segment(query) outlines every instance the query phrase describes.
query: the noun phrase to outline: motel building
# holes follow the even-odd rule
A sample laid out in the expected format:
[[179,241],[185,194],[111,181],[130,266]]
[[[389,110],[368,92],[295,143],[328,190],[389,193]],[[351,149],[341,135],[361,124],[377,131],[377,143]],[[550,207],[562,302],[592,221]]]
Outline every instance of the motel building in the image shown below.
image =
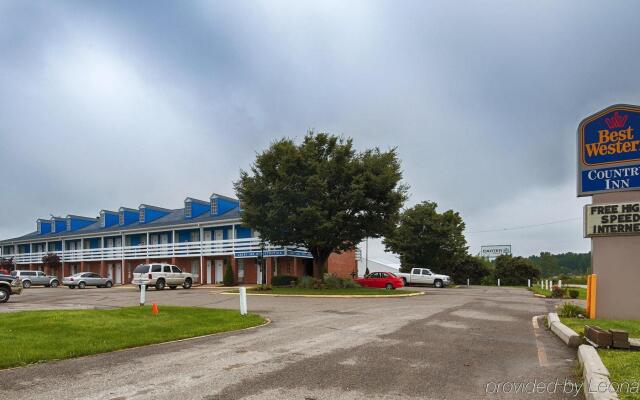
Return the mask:
[[[239,200],[214,193],[208,201],[186,198],[183,208],[169,209],[143,204],[136,209],[123,207],[117,211],[101,210],[98,217],[88,217],[69,215],[64,218],[38,219],[36,231],[20,237],[0,241],[0,257],[13,259],[17,269],[30,270],[40,270],[60,278],[80,272],[95,272],[113,279],[114,284],[130,284],[132,277],[132,272],[137,265],[147,263],[171,263],[194,275],[194,283],[215,284],[222,282],[226,259],[231,264],[235,282],[242,284],[262,283],[264,273],[268,284],[275,275],[289,275],[300,277],[312,274],[312,257],[306,249],[274,246],[261,240],[258,233],[242,224]],[[341,277],[348,277],[357,270],[355,252],[347,252],[340,254],[332,254],[328,263],[328,272]],[[63,266],[55,271],[42,264],[42,257],[49,253],[58,253]],[[259,267],[256,262],[259,256],[265,257],[264,270]]]

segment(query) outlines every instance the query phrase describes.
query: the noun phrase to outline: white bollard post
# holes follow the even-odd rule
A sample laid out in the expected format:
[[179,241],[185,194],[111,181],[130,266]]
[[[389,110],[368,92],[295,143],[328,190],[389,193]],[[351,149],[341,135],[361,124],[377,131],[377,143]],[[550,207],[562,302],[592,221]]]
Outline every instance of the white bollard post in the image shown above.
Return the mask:
[[246,289],[245,287],[241,287],[239,288],[240,300],[240,314],[243,315],[247,315],[247,300]]
[[140,306],[144,306],[145,304],[145,299],[146,285],[144,284],[142,284],[140,290]]
[[531,288],[531,279],[528,279],[528,288]]
[[500,278],[498,278],[497,283],[497,284],[499,288],[501,284],[500,283]]
[[467,278],[467,286],[471,285],[470,284],[470,280],[471,279]]
[[558,280],[558,287],[561,288],[562,288],[562,280]]

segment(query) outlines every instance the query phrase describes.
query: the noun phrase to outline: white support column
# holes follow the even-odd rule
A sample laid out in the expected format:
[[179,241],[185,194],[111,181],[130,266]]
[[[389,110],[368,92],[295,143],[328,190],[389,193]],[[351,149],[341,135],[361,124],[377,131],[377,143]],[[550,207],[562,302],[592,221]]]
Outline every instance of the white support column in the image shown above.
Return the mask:
[[205,269],[204,262],[203,249],[202,247],[204,231],[203,227],[199,227],[199,233],[200,253],[200,277],[202,284],[207,283],[203,277],[205,276],[204,273],[204,267]]
[[120,270],[121,274],[121,282],[122,286],[127,284],[125,280],[125,256],[124,252],[125,242],[125,235],[121,233],[121,266]]
[[171,246],[172,251],[171,253],[173,258],[175,255],[175,242],[176,244],[175,237],[175,230],[172,230],[172,244]]
[[149,232],[147,232],[146,235],[146,257],[148,260],[149,256],[149,252],[150,238]]
[[232,224],[232,233],[231,237],[232,241],[232,252],[234,255],[235,257],[235,253],[236,235],[235,224]]

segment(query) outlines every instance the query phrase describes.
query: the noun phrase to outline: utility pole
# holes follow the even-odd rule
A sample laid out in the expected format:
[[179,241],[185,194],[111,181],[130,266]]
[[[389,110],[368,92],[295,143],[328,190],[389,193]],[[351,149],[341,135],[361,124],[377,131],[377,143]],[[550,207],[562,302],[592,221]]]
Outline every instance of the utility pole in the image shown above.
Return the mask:
[[369,271],[368,267],[368,263],[369,259],[368,258],[368,237],[366,237],[366,243],[365,260],[365,275],[367,271]]

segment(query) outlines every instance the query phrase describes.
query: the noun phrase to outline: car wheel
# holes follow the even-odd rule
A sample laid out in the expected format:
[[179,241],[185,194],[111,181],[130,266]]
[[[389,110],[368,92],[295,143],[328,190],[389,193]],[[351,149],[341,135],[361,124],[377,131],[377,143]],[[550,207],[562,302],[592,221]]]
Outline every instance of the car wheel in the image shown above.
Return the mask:
[[59,286],[59,281],[55,280],[53,280],[52,282],[51,280],[50,287],[51,287],[55,288]]
[[192,286],[192,280],[189,278],[188,278],[184,281],[183,286],[183,288],[186,289],[190,289]]
[[85,289],[86,285],[86,283],[85,282],[82,282],[78,283],[78,288],[81,289]]
[[70,290],[71,289],[75,289],[75,285],[69,285]]
[[25,281],[23,281],[23,288],[30,288],[31,286],[31,282],[27,280]]
[[434,282],[434,286],[437,288],[442,288],[443,286],[443,282],[441,280],[437,280]]
[[105,285],[106,288],[111,288],[113,285],[111,281],[107,281]]
[[389,290],[393,289],[393,285],[391,283],[387,283],[385,286],[386,289]]
[[155,285],[155,289],[158,290],[163,290],[165,287],[165,281],[161,279],[157,280],[157,281]]
[[4,303],[8,301],[10,297],[10,290],[4,287],[0,287],[0,303]]
[[171,290],[174,290],[178,287],[174,285],[173,286],[169,286]]

